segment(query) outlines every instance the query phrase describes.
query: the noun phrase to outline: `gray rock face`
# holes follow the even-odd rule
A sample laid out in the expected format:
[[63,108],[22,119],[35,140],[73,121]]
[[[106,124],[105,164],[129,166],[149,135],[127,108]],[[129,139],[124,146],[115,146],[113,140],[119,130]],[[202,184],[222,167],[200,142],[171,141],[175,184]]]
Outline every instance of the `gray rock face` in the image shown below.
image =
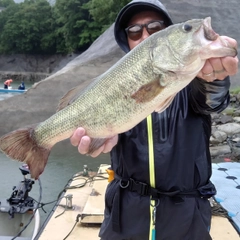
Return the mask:
[[63,67],[69,62],[78,56],[76,54],[60,55],[33,55],[17,54],[15,55],[0,55],[0,61],[1,65],[0,68],[1,74],[5,73],[14,74],[14,73],[18,74],[22,73],[49,74],[57,71]]
[[[210,149],[211,155],[213,159],[221,159],[219,160],[227,159],[227,161],[240,161],[240,122],[239,124],[240,116],[240,111],[239,113],[240,106],[240,102],[235,95],[231,96],[231,101],[229,107],[221,113],[212,115],[212,134],[210,140]],[[225,119],[230,119],[226,124]],[[221,121],[222,118],[225,121]],[[231,109],[231,111],[228,110]]]

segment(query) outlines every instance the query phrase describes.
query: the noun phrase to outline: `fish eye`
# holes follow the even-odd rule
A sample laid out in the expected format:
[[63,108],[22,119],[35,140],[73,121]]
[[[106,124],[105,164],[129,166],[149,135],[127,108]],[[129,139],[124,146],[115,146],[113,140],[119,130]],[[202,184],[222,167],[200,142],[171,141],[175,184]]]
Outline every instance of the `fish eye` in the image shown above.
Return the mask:
[[187,32],[191,31],[192,29],[192,25],[186,24],[183,25],[183,30]]

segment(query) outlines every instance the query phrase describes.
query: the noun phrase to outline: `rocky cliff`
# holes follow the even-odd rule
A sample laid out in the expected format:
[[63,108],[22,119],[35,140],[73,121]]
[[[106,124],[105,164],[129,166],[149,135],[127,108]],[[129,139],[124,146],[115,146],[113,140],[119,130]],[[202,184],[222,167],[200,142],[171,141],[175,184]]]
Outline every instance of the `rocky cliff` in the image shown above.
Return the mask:
[[229,161],[240,161],[240,94],[233,94],[231,97],[230,104],[227,109],[225,109],[222,113],[218,114],[212,114],[212,134],[210,140],[210,148],[211,154],[213,161],[224,161],[222,160]]
[[18,54],[13,55],[0,55],[0,78],[2,83],[7,79],[11,78],[15,81],[20,81],[24,80],[26,82],[37,82],[42,80],[61,69],[70,61],[77,57],[77,54],[70,54],[64,55],[60,54],[52,55],[34,55]]

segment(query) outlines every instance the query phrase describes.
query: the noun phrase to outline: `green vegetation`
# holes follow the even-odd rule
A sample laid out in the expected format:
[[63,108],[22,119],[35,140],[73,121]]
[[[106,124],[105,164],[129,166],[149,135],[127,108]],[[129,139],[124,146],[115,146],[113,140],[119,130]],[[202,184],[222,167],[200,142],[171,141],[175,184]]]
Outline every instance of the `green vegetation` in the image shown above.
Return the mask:
[[230,94],[239,94],[240,92],[240,87],[237,87],[230,89]]
[[52,7],[47,0],[26,0],[22,3],[17,4],[12,0],[0,0],[0,7],[5,9],[0,12],[0,54],[15,54],[19,53],[26,54],[44,54],[67,53],[82,51],[88,48],[92,42],[108,28],[114,21],[118,12],[126,3],[130,2],[130,0],[110,0],[106,2],[106,0],[57,0]]

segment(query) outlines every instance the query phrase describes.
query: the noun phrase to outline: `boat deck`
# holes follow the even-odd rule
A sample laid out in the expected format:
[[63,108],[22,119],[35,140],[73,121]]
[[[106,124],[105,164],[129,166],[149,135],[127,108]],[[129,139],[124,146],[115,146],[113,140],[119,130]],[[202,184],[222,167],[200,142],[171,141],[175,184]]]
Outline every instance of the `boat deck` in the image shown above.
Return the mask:
[[[91,240],[100,240],[98,236],[100,225],[103,219],[104,203],[104,197],[106,188],[108,183],[106,169],[110,166],[106,165],[101,165],[98,172],[100,176],[94,177],[94,181],[89,181],[86,183],[87,178],[80,176],[76,178],[72,181],[70,186],[75,188],[71,189],[68,189],[58,205],[46,226],[38,239],[41,240],[57,240],[61,239],[74,240],[84,239]],[[227,218],[213,216],[211,231],[212,240],[225,240],[229,239],[234,240],[239,240],[239,235]],[[65,206],[70,204],[66,197],[72,195],[72,208]],[[80,186],[83,185],[80,189],[73,186]],[[77,223],[76,220],[80,220]]]

